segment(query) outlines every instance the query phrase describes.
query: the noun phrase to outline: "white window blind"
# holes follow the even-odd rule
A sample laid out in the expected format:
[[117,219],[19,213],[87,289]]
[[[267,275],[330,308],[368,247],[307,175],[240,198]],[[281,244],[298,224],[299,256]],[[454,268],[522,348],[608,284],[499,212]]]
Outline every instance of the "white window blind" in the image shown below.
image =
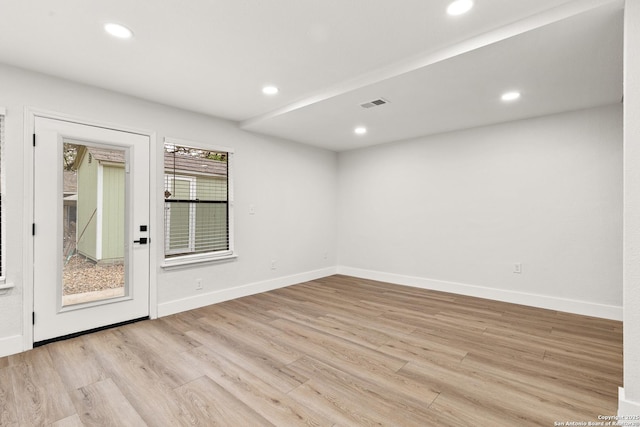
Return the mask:
[[232,241],[230,231],[230,184],[229,167],[230,153],[226,151],[201,148],[177,144],[167,139],[164,146],[164,201],[165,259],[181,257],[208,255],[212,257],[228,255],[232,254]]

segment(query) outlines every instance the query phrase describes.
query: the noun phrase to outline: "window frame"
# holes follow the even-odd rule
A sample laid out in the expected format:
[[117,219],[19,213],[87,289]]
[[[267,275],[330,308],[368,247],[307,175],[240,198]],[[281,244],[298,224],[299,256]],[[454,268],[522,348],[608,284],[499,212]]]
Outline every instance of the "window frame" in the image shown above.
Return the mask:
[[[213,145],[170,137],[165,137],[163,143],[161,152],[162,158],[162,183],[163,225],[163,262],[160,267],[167,269],[192,264],[213,262],[229,260],[237,258],[235,250],[234,227],[234,199],[233,170],[234,150],[228,147]],[[165,149],[167,145],[172,145],[201,150],[214,151],[227,153],[227,201],[228,249],[226,250],[189,254],[167,257],[172,254],[167,251],[169,243],[168,238],[168,234],[169,230],[166,224],[165,216],[167,207],[164,196],[165,184],[165,180],[167,176],[167,170],[164,164]],[[193,178],[182,174],[176,174],[176,177],[191,179]]]

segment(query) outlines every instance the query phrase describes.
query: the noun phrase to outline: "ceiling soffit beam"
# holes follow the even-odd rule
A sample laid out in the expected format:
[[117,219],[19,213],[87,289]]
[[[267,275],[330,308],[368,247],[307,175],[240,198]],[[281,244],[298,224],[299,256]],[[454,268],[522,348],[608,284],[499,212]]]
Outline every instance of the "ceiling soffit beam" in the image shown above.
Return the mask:
[[445,48],[412,56],[389,66],[377,69],[316,92],[305,98],[272,111],[240,122],[240,128],[250,129],[262,122],[361,88],[417,70],[501,41],[606,5],[611,4],[619,4],[622,8],[625,0],[573,0],[562,5],[534,15]]

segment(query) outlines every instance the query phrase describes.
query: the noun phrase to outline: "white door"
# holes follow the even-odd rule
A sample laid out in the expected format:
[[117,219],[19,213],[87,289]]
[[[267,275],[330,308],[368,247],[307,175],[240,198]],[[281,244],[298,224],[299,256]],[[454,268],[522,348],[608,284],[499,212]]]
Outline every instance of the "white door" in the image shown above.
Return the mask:
[[34,178],[34,343],[148,316],[149,306],[149,136],[48,118],[35,117]]

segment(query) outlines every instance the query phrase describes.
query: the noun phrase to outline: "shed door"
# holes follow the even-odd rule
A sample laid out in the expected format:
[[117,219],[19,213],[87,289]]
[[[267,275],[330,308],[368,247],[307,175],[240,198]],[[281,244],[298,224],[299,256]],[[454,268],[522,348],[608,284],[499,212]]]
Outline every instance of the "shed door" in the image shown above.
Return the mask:
[[149,312],[149,136],[46,118],[36,117],[35,124],[36,145],[34,149],[34,232],[34,343],[148,316]]

